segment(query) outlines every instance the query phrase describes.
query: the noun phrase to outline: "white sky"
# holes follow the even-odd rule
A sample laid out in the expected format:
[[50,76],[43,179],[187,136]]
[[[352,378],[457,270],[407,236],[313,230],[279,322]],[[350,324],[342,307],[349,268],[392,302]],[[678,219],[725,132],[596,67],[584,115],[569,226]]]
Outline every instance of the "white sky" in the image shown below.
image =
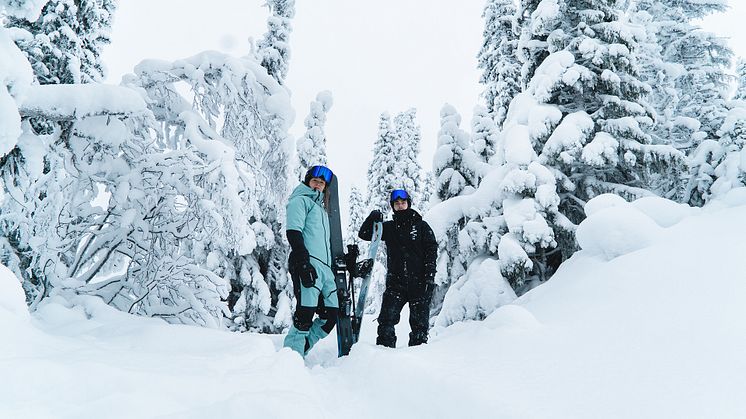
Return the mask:
[[[361,2],[345,0],[297,0],[291,43],[290,69],[286,84],[292,92],[292,102],[296,112],[296,120],[292,132],[295,137],[302,136],[310,102],[320,90],[330,90],[335,100],[326,124],[328,164],[339,176],[344,201],[352,183],[365,189],[367,167],[376,135],[379,114],[384,111],[394,114],[415,106],[422,131],[421,164],[430,170],[437,139],[440,108],[445,101],[455,106],[462,115],[462,126],[468,130],[473,107],[480,101],[476,55],[481,44],[483,0],[379,0],[375,2]],[[109,69],[108,83],[116,83],[142,59],[153,58],[172,60],[187,57],[209,48],[241,56],[248,51],[248,38],[258,39],[265,32],[267,11],[263,0],[212,0],[206,8],[201,0],[127,0],[120,2],[115,19],[111,45],[106,49],[103,58]],[[746,57],[746,33],[742,21],[746,14],[746,2],[731,0],[731,9],[728,13],[708,18],[703,24],[707,29],[731,38],[731,45],[739,56]]]

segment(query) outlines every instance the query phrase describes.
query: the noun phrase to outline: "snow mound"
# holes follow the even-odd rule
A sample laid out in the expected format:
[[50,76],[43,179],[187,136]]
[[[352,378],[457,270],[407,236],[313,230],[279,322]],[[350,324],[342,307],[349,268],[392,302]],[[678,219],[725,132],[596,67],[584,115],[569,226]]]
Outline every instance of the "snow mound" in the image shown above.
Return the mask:
[[649,217],[661,227],[670,227],[678,223],[685,218],[700,212],[700,208],[693,208],[685,204],[678,203],[664,198],[653,196],[638,199],[632,202],[631,205]]
[[707,204],[704,208],[705,211],[711,212],[732,207],[742,206],[746,205],[746,187],[738,187],[730,190],[726,193]]
[[589,217],[602,210],[612,207],[627,206],[628,202],[618,195],[607,193],[598,196],[586,203],[584,207],[584,211],[587,217]]
[[522,329],[529,330],[539,328],[541,325],[534,315],[524,307],[520,305],[508,304],[497,308],[484,322],[484,326],[491,329]]
[[663,229],[651,218],[641,211],[620,198],[618,200],[607,195],[598,196],[602,202],[595,204],[595,198],[586,204],[586,211],[591,214],[578,227],[576,234],[577,242],[583,250],[600,256],[606,260],[610,260],[622,255],[647,247],[657,239]]
[[24,292],[18,279],[6,266],[0,264],[0,321],[14,320],[21,319],[27,320],[29,317],[29,312],[26,304]]
[[452,285],[444,301],[441,312],[436,322],[437,326],[447,326],[453,323],[469,319],[483,319],[490,315],[496,308],[509,303],[516,299],[516,295],[508,283],[501,274],[499,263],[495,258],[484,258],[480,260],[476,260],[470,265],[468,271],[456,283]]

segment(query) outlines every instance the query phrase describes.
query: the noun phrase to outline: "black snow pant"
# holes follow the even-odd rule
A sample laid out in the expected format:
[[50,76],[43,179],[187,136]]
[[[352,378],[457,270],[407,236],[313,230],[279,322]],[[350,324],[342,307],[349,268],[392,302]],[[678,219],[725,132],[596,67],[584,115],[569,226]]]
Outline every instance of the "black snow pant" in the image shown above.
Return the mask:
[[393,348],[396,346],[395,325],[399,323],[401,311],[404,305],[408,302],[410,309],[409,323],[411,330],[409,337],[409,346],[414,346],[427,343],[428,335],[428,328],[430,304],[431,297],[427,294],[423,295],[415,295],[409,298],[406,291],[402,291],[395,289],[391,289],[387,287],[383,295],[380,315],[378,318],[378,331],[377,344]]

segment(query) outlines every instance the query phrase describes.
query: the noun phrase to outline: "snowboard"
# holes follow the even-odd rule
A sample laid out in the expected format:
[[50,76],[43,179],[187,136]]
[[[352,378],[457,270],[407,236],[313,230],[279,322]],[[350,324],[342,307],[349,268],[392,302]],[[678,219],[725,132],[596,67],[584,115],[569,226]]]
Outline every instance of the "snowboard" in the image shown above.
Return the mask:
[[352,321],[353,337],[353,342],[356,343],[359,338],[363,315],[373,267],[379,245],[381,241],[383,229],[382,221],[373,223],[373,231],[371,241],[368,250],[367,258],[358,264],[356,271],[361,279],[360,289]]
[[354,314],[352,307],[354,299],[352,281],[348,280],[340,216],[338,180],[335,174],[329,187],[330,197],[328,211],[330,226],[330,245],[332,256],[332,269],[334,274],[339,304],[339,313],[337,321],[338,357],[348,355],[354,340],[352,321]]

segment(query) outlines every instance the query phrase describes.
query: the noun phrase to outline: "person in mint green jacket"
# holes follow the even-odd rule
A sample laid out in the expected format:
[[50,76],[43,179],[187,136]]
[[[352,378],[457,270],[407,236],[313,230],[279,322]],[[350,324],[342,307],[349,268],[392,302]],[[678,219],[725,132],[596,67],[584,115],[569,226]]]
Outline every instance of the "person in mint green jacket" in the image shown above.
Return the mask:
[[[290,348],[303,356],[321,339],[327,336],[336,325],[338,310],[337,290],[332,269],[332,256],[330,246],[330,227],[328,215],[325,208],[329,200],[328,188],[333,178],[331,170],[324,166],[313,166],[307,172],[303,183],[297,186],[291,195],[286,208],[287,217],[286,232],[291,248],[289,260],[289,270],[297,303],[293,318],[293,325],[284,340],[284,347]],[[323,300],[325,316],[313,320],[320,300]]]

